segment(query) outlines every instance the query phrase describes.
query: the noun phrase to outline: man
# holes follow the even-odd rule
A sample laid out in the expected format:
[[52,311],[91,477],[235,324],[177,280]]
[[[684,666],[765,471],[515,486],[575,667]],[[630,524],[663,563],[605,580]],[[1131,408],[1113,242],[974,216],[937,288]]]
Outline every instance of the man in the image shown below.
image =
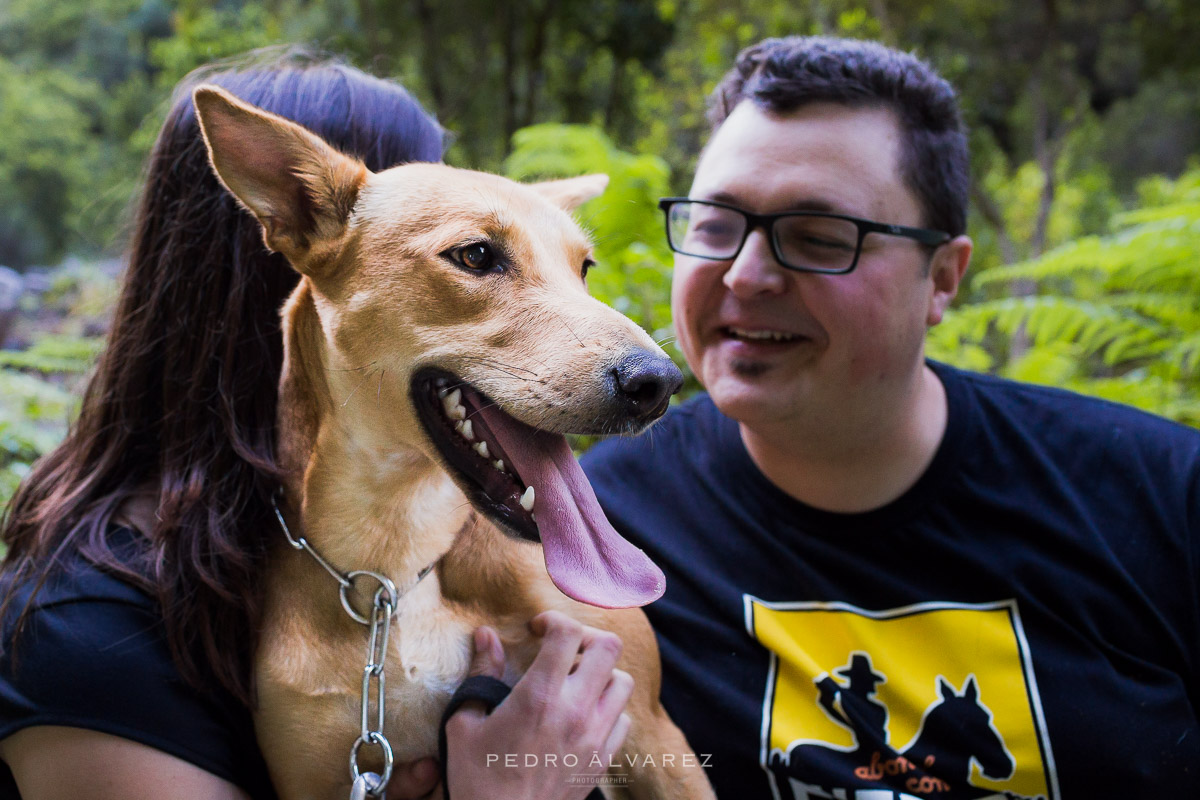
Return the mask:
[[610,520],[668,572],[667,594],[647,610],[661,640],[666,708],[707,761],[718,796],[730,798],[1200,797],[1200,569],[1200,433],[1139,412],[1064,392],[965,373],[924,360],[923,332],[940,321],[966,270],[972,246],[965,234],[968,157],[953,90],[923,62],[867,42],[795,37],[763,42],[743,52],[712,98],[714,132],[700,160],[688,199],[663,201],[676,258],[672,302],[679,346],[707,394],[674,410],[647,437],[601,443],[583,461]]

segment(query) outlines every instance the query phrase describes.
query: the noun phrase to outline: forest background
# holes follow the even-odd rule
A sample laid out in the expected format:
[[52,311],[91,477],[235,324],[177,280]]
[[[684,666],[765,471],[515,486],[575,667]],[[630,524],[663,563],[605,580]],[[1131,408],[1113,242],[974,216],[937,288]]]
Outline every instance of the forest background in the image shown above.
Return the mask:
[[447,161],[525,180],[602,171],[613,176],[609,191],[580,211],[597,238],[599,267],[588,276],[592,291],[670,344],[670,261],[654,202],[659,196],[685,193],[706,131],[703,100],[741,48],[766,36],[821,33],[878,39],[926,58],[958,87],[970,136],[973,176],[970,230],[978,249],[952,314],[929,335],[929,355],[961,366],[1103,396],[1200,427],[1200,4],[1190,0],[868,0],[380,0],[226,0],[0,0],[0,266],[0,297],[20,295],[0,348],[0,504],[36,457],[61,439],[85,377],[100,349],[116,290],[127,220],[144,158],[166,110],[171,87],[190,69],[217,58],[280,42],[312,44],[407,86],[453,135]]

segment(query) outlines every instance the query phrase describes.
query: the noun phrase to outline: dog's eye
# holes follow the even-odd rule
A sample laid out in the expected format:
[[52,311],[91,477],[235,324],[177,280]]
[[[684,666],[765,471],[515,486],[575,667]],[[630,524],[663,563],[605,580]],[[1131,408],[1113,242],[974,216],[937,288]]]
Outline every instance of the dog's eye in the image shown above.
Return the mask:
[[586,258],[582,264],[581,273],[583,278],[586,279],[588,273],[591,267],[595,267],[596,263],[592,258]]
[[496,266],[497,260],[495,252],[490,245],[484,242],[478,242],[452,249],[448,254],[452,259],[463,266],[475,271],[486,271]]

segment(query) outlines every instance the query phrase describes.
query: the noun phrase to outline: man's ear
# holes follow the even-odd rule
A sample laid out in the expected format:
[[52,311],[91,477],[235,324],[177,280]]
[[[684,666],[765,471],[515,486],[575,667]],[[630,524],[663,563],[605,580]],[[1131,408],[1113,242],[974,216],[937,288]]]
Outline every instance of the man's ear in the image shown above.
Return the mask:
[[942,320],[945,310],[956,295],[960,284],[969,264],[973,246],[972,240],[967,235],[960,235],[940,246],[933,254],[930,265],[930,277],[932,281],[932,290],[927,311],[926,323],[927,327],[939,324]]
[[362,163],[338,152],[316,135],[297,124],[243,102],[218,86],[202,85],[193,92],[193,101],[212,165],[221,182],[262,224],[267,247],[284,254],[299,271],[307,273],[325,258],[309,258],[328,248],[320,247],[340,240],[360,189],[370,172]]
[[604,174],[591,174],[579,177],[535,183],[530,186],[556,205],[570,212],[587,201],[602,194],[609,182],[609,177]]

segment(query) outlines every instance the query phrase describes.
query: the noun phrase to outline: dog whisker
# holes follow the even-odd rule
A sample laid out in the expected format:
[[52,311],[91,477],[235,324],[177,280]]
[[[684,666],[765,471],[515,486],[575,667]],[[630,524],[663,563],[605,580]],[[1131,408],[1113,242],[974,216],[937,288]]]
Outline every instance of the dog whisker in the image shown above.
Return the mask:
[[327,371],[332,372],[356,372],[374,366],[378,361],[378,359],[360,367],[344,368],[328,368]]
[[582,339],[578,335],[571,327],[567,321],[560,315],[556,315],[559,320],[577,340],[580,344],[586,346]]
[[538,373],[534,370],[532,370],[495,359],[480,356],[466,355],[462,355],[461,358],[472,360],[485,365],[492,366],[498,365],[510,370],[517,371],[526,372],[536,377]]
[[[473,361],[481,366],[503,374],[515,380],[525,381],[542,385],[547,383],[546,379],[539,378],[537,372],[501,362],[497,362],[479,357],[470,357]],[[510,370],[521,370],[529,373],[534,377],[528,377],[516,374]]]
[[[594,229],[593,224],[598,215],[598,209],[592,210],[584,217],[580,217],[576,220],[582,225],[586,225],[589,229]],[[613,234],[609,234],[610,237]]]
[[369,373],[363,377],[355,387],[350,394],[346,399],[340,406],[344,408],[346,405],[358,390],[373,373]]
[[483,411],[487,409],[494,408],[499,408],[499,404],[494,401],[486,405],[482,405],[474,410],[468,414],[468,418]]
[[616,239],[616,233],[608,233],[601,236],[594,236],[594,243],[597,245],[605,244]]

